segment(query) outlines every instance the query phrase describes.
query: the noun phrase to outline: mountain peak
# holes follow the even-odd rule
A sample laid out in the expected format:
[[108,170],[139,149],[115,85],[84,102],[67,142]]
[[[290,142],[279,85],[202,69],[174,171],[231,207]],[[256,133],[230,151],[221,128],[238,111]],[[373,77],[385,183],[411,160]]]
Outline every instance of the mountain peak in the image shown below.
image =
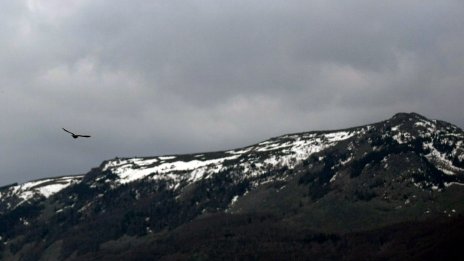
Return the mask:
[[429,121],[431,121],[425,117],[424,116],[414,112],[407,113],[405,112],[398,112],[400,113],[396,113],[391,119],[391,120],[410,121],[424,120]]

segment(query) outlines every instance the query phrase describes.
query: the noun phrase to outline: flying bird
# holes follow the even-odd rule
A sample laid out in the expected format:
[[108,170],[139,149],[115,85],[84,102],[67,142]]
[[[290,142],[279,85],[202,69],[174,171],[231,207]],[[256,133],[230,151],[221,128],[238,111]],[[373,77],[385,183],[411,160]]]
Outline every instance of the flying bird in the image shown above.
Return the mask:
[[76,138],[81,137],[88,138],[92,136],[88,135],[84,135],[76,134],[72,132],[67,130],[64,128],[62,128],[64,131],[70,133],[74,139],[78,139]]

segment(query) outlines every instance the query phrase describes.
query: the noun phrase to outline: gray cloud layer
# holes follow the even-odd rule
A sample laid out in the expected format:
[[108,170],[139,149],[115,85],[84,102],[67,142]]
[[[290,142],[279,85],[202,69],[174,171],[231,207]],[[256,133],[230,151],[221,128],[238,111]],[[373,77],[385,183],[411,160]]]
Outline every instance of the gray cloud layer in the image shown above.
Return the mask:
[[[461,0],[427,1],[332,1],[320,0],[258,1],[168,0],[150,1],[94,0],[0,1],[0,141],[1,184],[43,177],[85,172],[103,160],[117,156],[141,156],[225,149],[251,144],[269,137],[290,132],[348,127],[384,119],[399,111],[416,111],[429,117],[443,119],[464,127],[461,103],[464,97],[464,30],[464,4]],[[91,140],[73,140],[61,131],[61,127],[92,134]]]

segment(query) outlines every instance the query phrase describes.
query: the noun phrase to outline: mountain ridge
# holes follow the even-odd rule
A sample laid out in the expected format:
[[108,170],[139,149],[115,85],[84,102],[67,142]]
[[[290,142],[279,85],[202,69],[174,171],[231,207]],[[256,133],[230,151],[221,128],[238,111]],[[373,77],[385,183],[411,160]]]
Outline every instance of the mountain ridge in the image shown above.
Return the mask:
[[[179,166],[181,171],[185,171],[194,170],[211,164],[214,162],[201,162],[201,159],[205,159],[210,157],[210,161],[226,161],[240,157],[240,152],[253,152],[257,150],[266,151],[267,148],[262,148],[262,144],[276,142],[294,137],[300,137],[316,135],[335,134],[347,135],[341,138],[334,136],[329,138],[335,139],[335,141],[342,141],[361,132],[374,126],[389,124],[396,125],[391,129],[395,129],[398,126],[413,122],[416,124],[423,122],[449,126],[455,130],[462,133],[462,131],[459,127],[443,121],[429,120],[425,117],[416,113],[396,113],[394,116],[387,120],[370,124],[334,130],[300,132],[276,136],[252,145],[229,150],[197,153],[167,155],[150,157],[127,157],[121,158],[117,157],[113,159],[103,161],[99,167],[95,168],[87,174],[59,176],[55,177],[43,178],[19,184],[15,183],[0,187],[0,203],[5,197],[5,190],[10,189],[22,191],[21,187],[32,188],[37,188],[36,183],[53,183],[54,180],[58,182],[67,179],[74,180],[67,185],[70,185],[75,182],[89,180],[92,173],[96,170],[103,172],[108,170],[112,171],[115,167],[120,169],[125,162],[133,165],[134,169],[144,168],[143,164],[148,166],[149,173],[142,174],[141,177],[135,177],[134,173],[123,175],[130,179],[126,182],[131,182],[156,172],[152,169],[156,162],[171,164],[171,169],[166,172],[172,172],[172,168],[176,165],[170,160],[180,158],[180,162],[190,162],[199,163],[201,166]],[[317,145],[313,151],[306,152],[301,158],[307,157],[310,155],[326,149],[327,147],[317,148]],[[57,188],[56,191],[43,196],[47,197],[62,190]],[[223,158],[212,156],[221,154]],[[460,156],[461,163],[464,160],[464,156]],[[458,167],[457,170],[462,172],[464,169]],[[277,149],[270,147],[268,150],[272,151]],[[144,162],[140,166],[136,162]],[[401,139],[396,142],[402,143]],[[30,190],[25,192],[31,194]],[[393,136],[394,138],[399,139],[399,137]],[[184,161],[189,158],[191,161]],[[459,165],[464,167],[464,163]],[[329,147],[334,144],[328,144]],[[450,170],[441,170],[445,172]],[[62,186],[63,189],[68,186]]]
[[[340,239],[340,234],[375,230],[404,222],[427,222],[439,218],[459,218],[464,212],[464,139],[464,132],[458,126],[437,120],[430,120],[416,113],[398,113],[388,120],[366,125],[331,131],[315,131],[287,134],[271,138],[249,146],[223,151],[149,157],[119,158],[104,161],[85,175],[38,180],[0,188],[0,239],[3,243],[3,255],[17,259],[31,249],[25,247],[31,245],[42,255],[55,250],[57,259],[82,258],[104,252],[101,247],[111,243],[115,252],[126,236],[139,238],[144,242],[170,237],[183,238],[175,231],[184,231],[192,221],[205,230],[208,225],[201,220],[210,217],[235,221],[246,227],[261,219],[268,227],[297,227],[303,231],[316,231],[335,235]],[[83,239],[87,240],[84,245],[78,245]],[[172,252],[156,248],[163,253]],[[240,229],[231,225],[231,229]]]

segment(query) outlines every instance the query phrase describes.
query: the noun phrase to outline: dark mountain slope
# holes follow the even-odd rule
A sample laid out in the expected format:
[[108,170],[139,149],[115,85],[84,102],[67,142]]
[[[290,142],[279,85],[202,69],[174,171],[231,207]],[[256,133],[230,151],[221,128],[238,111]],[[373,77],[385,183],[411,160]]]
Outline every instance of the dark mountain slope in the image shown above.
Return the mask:
[[216,214],[202,219],[198,219],[160,236],[125,237],[118,240],[104,243],[97,252],[88,253],[76,259],[79,260],[188,260],[341,260],[459,260],[461,256],[461,243],[463,239],[464,223],[464,217],[430,219],[425,221],[401,223],[367,231],[346,233],[323,233],[285,224],[267,215]]

